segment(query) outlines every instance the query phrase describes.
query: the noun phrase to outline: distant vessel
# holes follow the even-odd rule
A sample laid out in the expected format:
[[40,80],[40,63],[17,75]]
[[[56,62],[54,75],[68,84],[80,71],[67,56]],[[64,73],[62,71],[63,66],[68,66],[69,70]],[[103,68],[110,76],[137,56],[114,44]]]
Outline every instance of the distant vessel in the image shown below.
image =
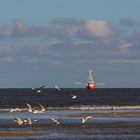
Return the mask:
[[89,70],[88,80],[87,83],[75,82],[75,84],[82,86],[86,86],[87,89],[91,90],[95,90],[96,88],[96,86],[100,85],[105,84],[105,82],[101,83],[96,83],[96,85],[93,79],[93,75],[92,70]]
[[86,85],[87,89],[93,90],[97,88],[96,87],[94,83],[92,71],[90,69],[89,72],[88,78],[87,87]]

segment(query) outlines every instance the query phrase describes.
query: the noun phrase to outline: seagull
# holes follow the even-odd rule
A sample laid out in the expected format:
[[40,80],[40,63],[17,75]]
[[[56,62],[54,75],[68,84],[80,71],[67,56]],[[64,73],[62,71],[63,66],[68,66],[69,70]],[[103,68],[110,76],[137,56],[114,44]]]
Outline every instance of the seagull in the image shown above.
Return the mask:
[[78,97],[75,95],[71,95],[73,94],[70,95],[72,99],[76,99]]
[[112,110],[116,110],[116,107],[114,106],[113,105]]
[[20,118],[15,118],[14,122],[15,121],[18,125],[23,125],[24,123],[24,121]]
[[13,108],[9,111],[12,112],[23,111],[19,108]]
[[85,123],[88,119],[92,118],[92,116],[88,116],[84,118],[81,118],[81,123]]
[[33,91],[36,91],[36,93],[41,93],[43,88],[45,88],[45,85],[43,85],[41,86],[36,88],[32,88]]
[[32,112],[36,114],[39,113],[45,113],[45,109],[40,103],[39,106],[41,107],[41,111],[40,109],[34,109]]
[[28,106],[28,112],[33,112],[33,110],[30,104],[27,103],[26,105]]
[[40,103],[39,105],[41,108],[42,109],[32,108],[31,105],[27,103],[26,105],[28,106],[28,112],[31,112],[36,114],[41,113],[45,113],[45,109]]
[[45,111],[44,112],[46,111],[44,107],[40,104],[38,105],[41,107],[41,111]]
[[58,87],[60,86],[55,85],[54,88],[55,90],[60,91],[62,90]]
[[40,110],[36,109],[34,110],[33,111],[34,114],[38,114],[45,113],[45,111]]
[[23,125],[27,125],[29,123],[28,120],[29,119],[23,119]]
[[28,120],[28,119],[15,118],[15,122],[19,125],[27,125],[29,123]]
[[50,119],[57,125],[61,123],[58,121],[58,120],[51,117]]
[[40,93],[42,91],[39,89],[35,92]]
[[[32,125],[33,123],[31,119],[30,118],[24,119],[19,118],[15,118],[14,122],[15,121],[18,125],[29,125],[27,124]],[[33,121],[37,121],[38,120],[33,120]]]

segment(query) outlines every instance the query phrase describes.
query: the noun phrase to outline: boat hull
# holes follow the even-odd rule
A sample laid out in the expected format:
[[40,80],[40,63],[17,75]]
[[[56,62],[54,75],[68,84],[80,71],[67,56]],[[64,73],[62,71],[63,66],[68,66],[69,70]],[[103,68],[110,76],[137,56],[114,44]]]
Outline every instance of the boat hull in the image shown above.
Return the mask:
[[95,90],[96,88],[96,86],[87,86],[87,89],[91,90]]

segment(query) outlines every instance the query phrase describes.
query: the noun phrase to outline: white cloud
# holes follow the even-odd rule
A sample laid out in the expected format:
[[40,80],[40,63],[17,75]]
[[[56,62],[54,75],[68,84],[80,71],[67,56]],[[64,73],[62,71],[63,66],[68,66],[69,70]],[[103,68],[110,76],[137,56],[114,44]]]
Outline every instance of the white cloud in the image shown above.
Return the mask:
[[125,54],[129,54],[130,52],[130,48],[134,45],[131,43],[123,43],[118,46],[118,47],[121,51],[121,52]]
[[109,24],[108,23],[108,22],[100,20],[99,21],[93,20],[87,20],[86,22],[85,20],[84,27],[88,34],[92,37],[97,37],[102,38],[111,37],[114,33]]

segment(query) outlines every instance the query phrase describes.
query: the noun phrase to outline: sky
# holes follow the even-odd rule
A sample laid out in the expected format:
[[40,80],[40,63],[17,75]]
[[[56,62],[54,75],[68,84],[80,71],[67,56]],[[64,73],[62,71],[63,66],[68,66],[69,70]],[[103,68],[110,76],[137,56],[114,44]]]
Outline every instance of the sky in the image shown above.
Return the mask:
[[95,83],[105,82],[106,84],[99,87],[100,88],[140,88],[140,15],[139,17],[140,9],[139,7],[140,1],[138,0],[65,0],[0,0],[0,88],[28,88],[43,84],[50,88],[58,84],[61,88],[80,87],[74,84],[77,81],[85,83],[87,82],[88,71],[92,69]]

